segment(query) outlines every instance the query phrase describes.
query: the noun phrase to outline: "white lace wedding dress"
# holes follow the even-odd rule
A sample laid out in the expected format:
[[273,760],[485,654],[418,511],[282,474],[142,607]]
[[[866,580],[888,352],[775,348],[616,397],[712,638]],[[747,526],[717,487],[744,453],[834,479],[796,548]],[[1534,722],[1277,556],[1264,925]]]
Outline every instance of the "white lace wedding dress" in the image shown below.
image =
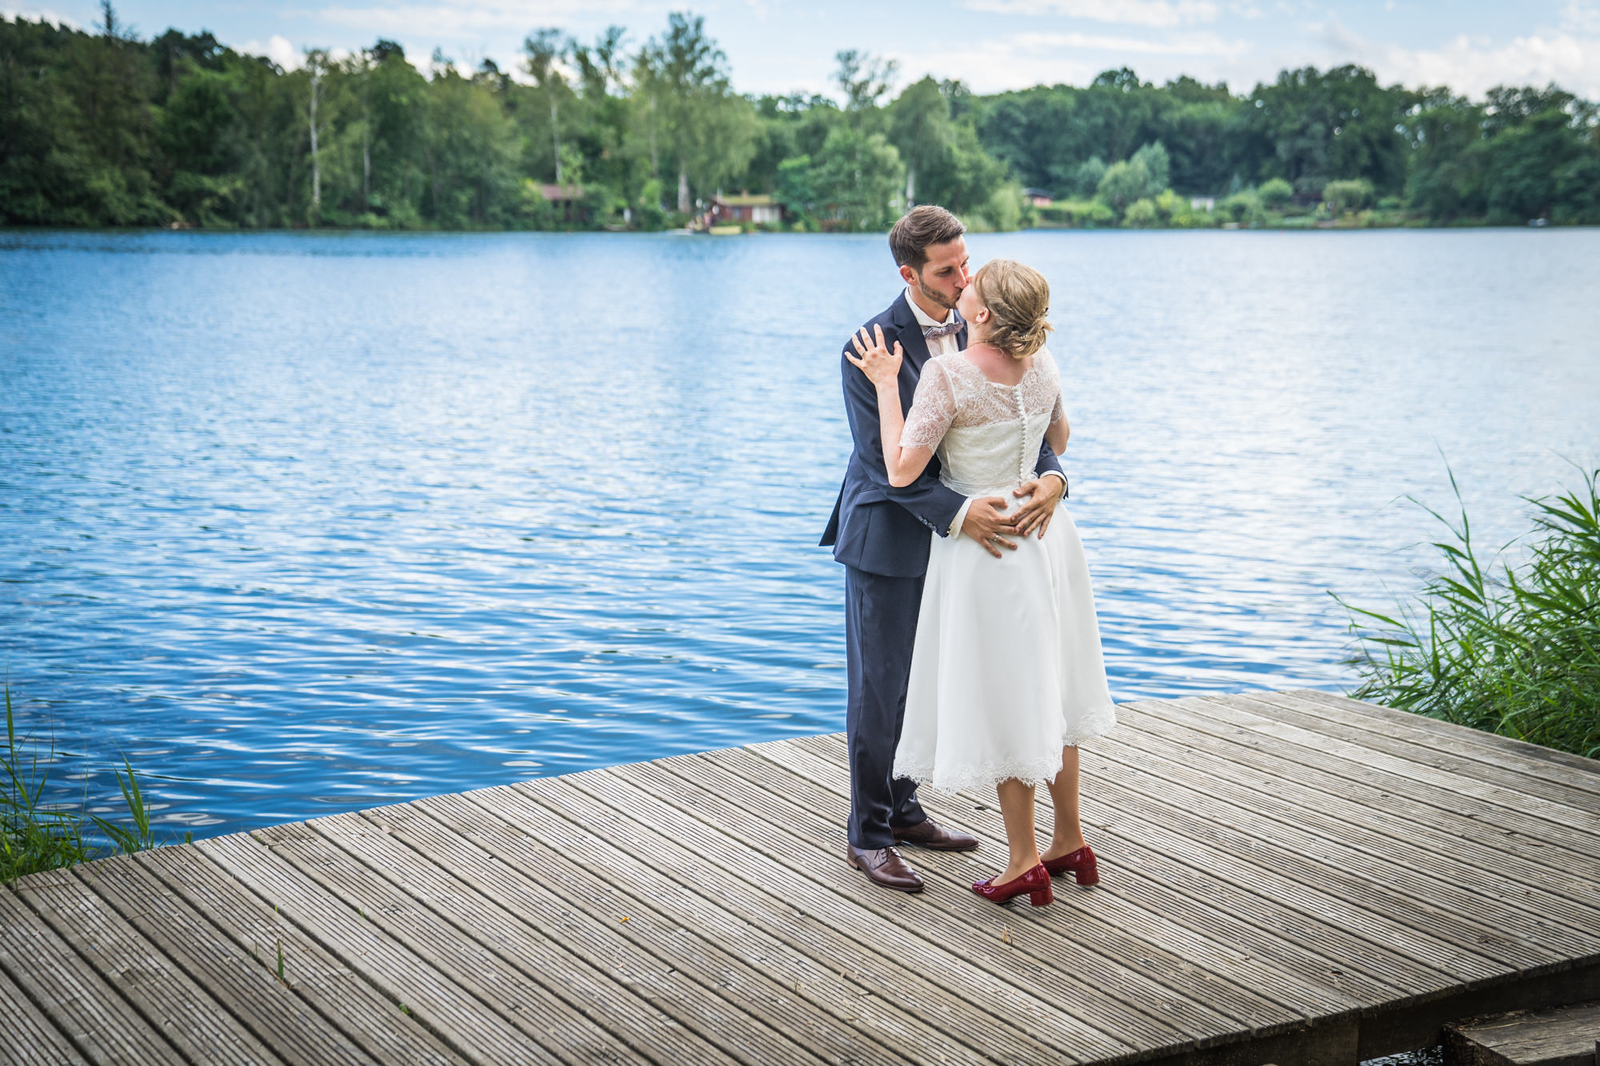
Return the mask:
[[[894,773],[946,791],[993,785],[1010,777],[1035,785],[1053,779],[1061,768],[1062,748],[1104,733],[1116,724],[1107,684],[1088,569],[1076,528],[1064,506],[1057,510],[1044,537],[1012,538],[1019,546],[997,560],[969,536],[933,537],[914,648],[902,733],[894,759]],[[1046,428],[1062,411],[1059,371],[1048,351],[1041,349],[1017,386],[994,384],[959,352],[934,357],[925,364],[900,443],[936,447],[943,483],[966,497],[999,496],[1013,502],[1012,490],[1032,477]]]

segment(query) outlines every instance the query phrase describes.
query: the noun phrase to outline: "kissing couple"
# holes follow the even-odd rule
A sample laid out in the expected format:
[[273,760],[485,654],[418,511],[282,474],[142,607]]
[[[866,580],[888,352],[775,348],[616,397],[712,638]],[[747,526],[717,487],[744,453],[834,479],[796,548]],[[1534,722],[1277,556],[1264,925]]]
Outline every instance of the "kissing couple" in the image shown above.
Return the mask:
[[[852,784],[846,860],[878,886],[913,893],[925,886],[898,846],[962,852],[979,847],[976,837],[933,824],[916,798],[919,783],[944,791],[995,787],[1007,835],[1009,862],[1002,871],[971,886],[997,904],[1026,893],[1035,907],[1052,902],[1051,875],[1071,872],[1082,886],[1098,883],[1097,858],[1082,836],[1078,807],[1080,741],[1108,732],[1115,724],[1085,556],[1074,524],[1062,507],[1067,483],[1058,458],[1069,437],[1057,366],[1047,349],[1049,286],[1037,270],[1000,258],[971,273],[962,222],[942,207],[913,207],[891,230],[888,243],[906,290],[851,337],[842,354],[843,392],[853,446],[840,495],[822,541],[844,567],[847,659],[847,739]],[[1037,850],[1033,794],[1040,783],[1050,790],[1056,820],[1048,846]]]

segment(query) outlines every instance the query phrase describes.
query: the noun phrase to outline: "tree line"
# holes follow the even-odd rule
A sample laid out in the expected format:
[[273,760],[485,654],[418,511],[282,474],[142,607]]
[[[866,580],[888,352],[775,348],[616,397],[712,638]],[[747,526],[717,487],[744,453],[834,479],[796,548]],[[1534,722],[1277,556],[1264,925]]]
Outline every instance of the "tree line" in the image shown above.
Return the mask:
[[622,26],[583,42],[551,27],[528,34],[516,78],[488,58],[465,70],[436,50],[423,71],[391,40],[342,58],[311,49],[295,71],[174,28],[146,42],[125,31],[108,1],[95,33],[18,18],[0,21],[0,221],[7,225],[442,228],[658,228],[682,224],[717,192],[768,193],[785,208],[785,227],[880,230],[910,203],[941,202],[980,228],[1008,229],[1035,222],[1086,225],[1205,225],[1389,212],[1394,219],[1430,223],[1600,223],[1600,118],[1595,105],[1557,87],[1498,87],[1477,102],[1442,88],[1386,87],[1360,66],[1286,71],[1242,95],[1185,77],[1154,86],[1126,68],[1104,72],[1086,87],[1060,85],[979,96],[955,78],[897,84],[895,64],[858,50],[837,53],[836,98],[818,94],[745,96],[733,87],[727,60],[699,17],[675,12],[663,29],[632,48]]

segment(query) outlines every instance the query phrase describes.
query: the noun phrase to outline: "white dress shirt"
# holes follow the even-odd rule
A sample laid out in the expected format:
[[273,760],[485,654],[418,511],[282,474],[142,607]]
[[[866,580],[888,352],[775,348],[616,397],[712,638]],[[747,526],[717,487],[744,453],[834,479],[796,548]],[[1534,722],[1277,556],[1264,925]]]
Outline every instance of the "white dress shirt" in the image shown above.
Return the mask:
[[[906,291],[906,298],[918,325],[923,329],[943,325],[954,312],[947,309],[942,319],[936,319],[927,314],[917,302],[909,286]],[[925,340],[931,357],[949,354],[960,350],[957,333],[953,333]],[[960,535],[965,518],[973,500],[969,498],[963,502],[947,532],[950,537]],[[1053,470],[1045,472],[1044,476],[1059,476],[1065,485],[1065,476]]]

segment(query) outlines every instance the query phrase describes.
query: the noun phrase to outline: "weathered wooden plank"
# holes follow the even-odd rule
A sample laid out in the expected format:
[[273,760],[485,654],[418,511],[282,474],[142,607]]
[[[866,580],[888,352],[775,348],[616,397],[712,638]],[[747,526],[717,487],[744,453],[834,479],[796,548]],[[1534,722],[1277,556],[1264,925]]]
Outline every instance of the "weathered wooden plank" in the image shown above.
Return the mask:
[[[991,981],[1013,982],[1026,973],[1027,992],[1042,999],[1072,1005],[1074,1011],[1119,1034],[1143,1050],[1214,1035],[1253,1022],[1230,1019],[1197,1000],[1187,1000],[1132,969],[1112,966],[1089,952],[1066,950],[1052,934],[1052,945],[1065,951],[1059,970],[1032,941],[1044,938],[1044,931],[1028,937],[1015,930],[1010,944],[980,931],[995,908],[966,890],[959,875],[982,875],[969,856],[942,854],[934,864],[923,864],[925,879],[940,865],[958,871],[944,878],[945,892],[924,891],[913,915],[904,916],[885,906],[880,913],[917,936],[936,928],[940,946],[959,952],[966,962],[986,970]],[[762,801],[759,790],[737,785],[737,779],[718,782],[726,793],[668,771],[680,759],[614,768],[613,773],[685,811],[694,812],[716,825],[733,827],[735,831],[753,824],[779,827],[781,831],[762,835],[762,846],[771,858],[805,877],[822,867],[830,876],[820,882],[837,881],[839,843],[823,846],[812,825],[799,819],[789,820]],[[872,912],[887,894],[857,884],[851,894]],[[1074,980],[1082,972],[1089,980]]]
[[[1244,889],[1214,874],[1208,866],[1188,866],[1146,846],[1140,834],[1085,820],[1102,860],[1101,893],[1120,893],[1136,904],[1213,935],[1223,947],[1235,947],[1245,958],[1274,964],[1292,989],[1297,978],[1308,994],[1348,997],[1323,1003],[1319,1013],[1342,1011],[1350,998],[1364,1004],[1442,990],[1455,982],[1449,976],[1379,944],[1352,936],[1345,928]],[[848,802],[849,778],[844,763],[790,741],[753,745],[748,750],[809,779],[829,786],[837,794],[841,821]],[[929,791],[922,803],[942,820],[987,838],[998,848],[1004,847],[1004,828],[998,810],[966,793],[951,797]],[[1040,826],[1048,824],[1048,793],[1039,792]],[[1263,991],[1276,986],[1264,980]]]
[[[463,937],[459,928],[445,926],[432,910],[302,822],[259,830],[258,838],[267,843],[274,854],[312,880],[335,900],[356,911],[479,1001],[475,1023],[496,1015],[566,1063],[577,1064],[593,1061],[670,1061],[641,1046],[630,1045],[622,1035],[597,1021],[532,977],[538,968],[518,966],[510,957],[526,946],[518,944],[504,954],[479,939]],[[620,987],[584,982],[585,992],[603,996],[596,1013],[617,1011]],[[390,873],[399,881],[426,876],[419,858]],[[461,897],[451,897],[445,905],[465,905]],[[581,977],[574,972],[565,975],[580,983]]]
[[[1235,1030],[1241,1025],[1253,1032],[1305,1021],[1305,1015],[1196,964],[1159,938],[1142,938],[1100,912],[1115,897],[1071,892],[1063,882],[1057,906],[1046,909],[1015,907],[1015,930],[1034,934],[1014,937],[1018,952],[1059,976],[1061,985],[1097,1015],[1117,1023],[1126,1012],[1163,1015],[1188,1028],[1187,1036],[1201,1038]],[[809,782],[779,770],[750,753],[736,750],[667,759],[655,765],[691,780],[709,793],[777,823],[807,829],[795,839],[838,839],[839,824],[824,812],[836,798]],[[917,863],[929,882],[943,881],[950,892],[928,893],[930,917],[959,929],[969,924],[973,908],[965,894],[974,878],[971,863]],[[980,869],[1004,864],[993,851],[986,860],[976,859]]]
[[[1591,909],[1600,906],[1600,879],[1572,878],[1571,872],[1587,863],[1600,871],[1600,863],[1520,834],[1493,833],[1480,820],[1388,792],[1372,784],[1322,772],[1307,774],[1300,766],[1264,749],[1263,740],[1243,727],[1223,726],[1211,733],[1185,723],[1175,714],[1153,714],[1141,708],[1124,704],[1122,716],[1137,738],[1126,741],[1127,745],[1170,759],[1200,760],[1206,775],[1273,792],[1308,812],[1307,824],[1331,825],[1329,818],[1340,817],[1351,840],[1386,839],[1385,851],[1396,842],[1433,852],[1470,868],[1460,872],[1468,883],[1493,887],[1482,878],[1537,882],[1539,898],[1549,895],[1582,904]],[[1592,928],[1598,923],[1584,918],[1577,928]],[[1382,811],[1385,817],[1373,818],[1374,811]]]
[[[478,998],[476,988],[465,988],[378,925],[374,918],[332,895],[320,884],[254,839],[240,835],[197,841],[195,846],[296,924],[324,948],[436,1034],[464,1058],[490,1066],[503,1063],[548,1064],[562,1061],[533,1037]],[[608,1048],[596,1048],[596,1061],[623,1061]],[[537,1019],[536,1011],[517,1011],[522,1018]],[[287,965],[292,972],[299,962],[290,957]]]
[[1600,1047],[1600,1001],[1531,1011],[1521,1011],[1474,1020],[1446,1027],[1444,1044],[1448,1066],[1594,1066]]
[[[1286,1066],[1335,1066],[1413,1046],[1462,1013],[1540,1005],[1576,986],[1600,994],[1600,805],[1600,775],[1587,766],[1316,693],[1288,693],[1124,705],[1123,728],[1085,748],[1083,815],[1104,867],[1094,892],[1058,880],[1055,908],[993,908],[965,888],[1002,862],[1004,828],[991,795],[924,796],[939,821],[979,835],[981,855],[910,851],[929,888],[915,898],[873,889],[841,861],[849,784],[840,737],[804,738],[429,800],[263,831],[273,848],[239,835],[34,877],[0,896],[0,1062],[402,1064],[888,1062],[1249,1066],[1265,1054]],[[272,973],[281,938],[287,981]],[[1038,793],[1041,828],[1051,810]]]
[[[370,821],[380,817],[396,838],[473,885],[496,904],[538,926],[560,931],[561,939],[595,965],[621,975],[647,999],[673,1015],[700,1043],[711,1043],[714,1050],[696,1049],[689,1056],[701,1060],[724,1056],[713,1045],[724,1043],[732,1056],[760,1054],[778,1035],[776,1054],[803,1059],[783,1046],[792,1041],[814,1051],[824,1061],[843,1061],[858,1053],[862,1036],[764,973],[771,955],[741,959],[684,928],[646,901],[663,879],[653,875],[638,884],[653,886],[637,896],[619,882],[597,878],[535,849],[520,849],[512,861],[485,846],[498,840],[502,847],[523,834],[468,803],[465,813],[479,812],[475,827],[463,832],[448,822],[453,807],[420,802],[366,813]],[[485,826],[499,825],[484,844]]]
[[[1328,891],[1332,869],[1266,845],[1237,830],[1156,801],[1120,783],[1116,767],[1085,746],[1081,755],[1086,780],[1081,805],[1090,824],[1116,824],[1129,835],[1136,835],[1147,846],[1309,915],[1339,924],[1373,945],[1386,946],[1444,972],[1457,981],[1472,981],[1507,976],[1509,968],[1467,945],[1459,944],[1390,915],[1385,903],[1375,903],[1359,879],[1343,878],[1338,891]],[[1352,887],[1367,900],[1349,899],[1344,892]],[[1047,795],[1038,798],[1042,809],[1049,803]],[[1416,909],[1402,903],[1402,913]]]
[[284,976],[287,988],[385,1066],[462,1066],[465,1062],[396,1002],[390,1000],[276,910],[196,848],[176,845],[136,855],[133,869],[161,889],[171,891],[211,922],[216,952],[244,954],[270,968],[276,981],[277,952],[280,944],[288,961]]
[[[1414,769],[1374,767],[1360,757],[1360,750],[1352,745],[1346,754],[1322,754],[1315,735],[1277,725],[1268,706],[1249,711],[1227,704],[1207,704],[1199,699],[1175,699],[1161,703],[1123,704],[1131,724],[1135,715],[1177,723],[1244,748],[1248,747],[1325,778],[1330,788],[1342,781],[1364,784],[1397,806],[1404,799],[1411,803],[1403,809],[1417,820],[1427,820],[1426,810],[1457,815],[1476,822],[1485,838],[1497,842],[1522,837],[1524,846],[1542,854],[1549,847],[1551,863],[1595,863],[1595,834],[1548,823],[1531,823],[1513,809],[1478,797],[1442,790],[1415,777],[1424,767]],[[1285,728],[1299,734],[1288,740],[1279,735]]]
[[[191,1061],[242,1066],[283,1066],[283,1061],[155,946],[92,892],[84,891],[82,880],[65,870],[59,877],[32,879],[19,886],[19,893],[33,910],[98,971],[100,975]],[[98,864],[86,873],[90,884],[100,871]]]
[[[23,900],[12,891],[0,889],[0,965],[34,1002],[42,1005],[52,1021],[84,1056],[98,1063],[129,1063],[183,1066],[184,1060],[173,1046],[119,995],[55,930],[38,918]],[[17,885],[35,886],[66,877],[60,872],[19,878]]]
[[0,968],[0,1016],[5,1019],[4,1031],[0,1038],[0,1063],[4,1066],[86,1066],[86,1062],[70,1042],[32,1002],[4,970]]
[[1218,819],[1229,812],[1178,808],[1175,804],[1188,797],[1178,789],[1152,789],[1156,794],[1126,785],[1106,772],[1103,757],[1087,752],[1083,761],[1096,778],[1096,796],[1121,811],[1130,829],[1136,823],[1153,833],[1159,825],[1195,846],[1194,858],[1208,862],[1220,853],[1241,857],[1256,870],[1261,888],[1297,900],[1297,906],[1324,916],[1339,914],[1352,930],[1377,942],[1387,941],[1430,962],[1453,967],[1458,974],[1480,973],[1487,977],[1559,959],[1558,953],[1501,936],[1456,914],[1404,895],[1361,875],[1349,873],[1332,861],[1304,854],[1258,834],[1260,827],[1230,824]]
[[[822,919],[797,910],[792,897],[760,890],[665,838],[656,841],[647,860],[633,855],[613,841],[637,839],[647,830],[584,792],[541,782],[537,798],[520,787],[491,789],[430,801],[429,810],[449,814],[457,828],[536,876],[566,879],[575,864],[600,881],[642,886],[652,907],[683,932],[743,953],[746,961],[814,1003],[829,1009],[845,1026],[863,1033],[862,1047],[882,1047],[888,1057],[917,1062],[1056,1061],[1061,1057],[990,1015],[980,1013],[947,995],[913,970],[880,961],[859,942],[838,933]],[[923,1017],[914,1012],[936,1003],[947,1013]]]
[[94,864],[91,871],[77,870],[81,882],[149,941],[263,1044],[270,1044],[277,1056],[292,1066],[357,1066],[375,1061],[290,990],[274,973],[276,944],[267,958],[256,958],[218,935],[207,919],[148,872],[141,870],[133,856],[116,856]]
[[1446,794],[1481,801],[1520,815],[1532,835],[1554,839],[1589,855],[1600,855],[1600,810],[1583,811],[1524,792],[1478,781],[1475,777],[1452,773],[1287,723],[1273,716],[1273,708],[1245,696],[1223,695],[1173,701],[1172,706],[1240,723],[1246,722],[1259,732],[1285,743],[1285,755],[1308,765],[1320,765],[1335,759],[1390,773],[1431,789],[1436,803]]
[[1278,709],[1279,718],[1315,732],[1324,733],[1411,761],[1463,775],[1580,810],[1600,808],[1600,761],[1592,772],[1585,772],[1545,760],[1518,759],[1489,746],[1464,740],[1451,742],[1440,736],[1378,727],[1372,716],[1355,714],[1338,704],[1290,693],[1250,692],[1249,698]]
[[[481,886],[488,877],[506,886],[493,860],[438,824],[420,826],[401,806],[314,820],[307,825],[424,905],[412,912],[418,924],[447,925],[487,948],[527,980],[539,983],[594,1024],[655,1061],[680,1062],[692,1057],[710,1063],[789,1061],[814,1064],[821,1061],[768,1025],[735,1008],[630,941],[618,928],[628,925],[613,917],[614,901],[607,893],[576,906],[525,885],[502,905],[465,879],[470,872]],[[452,860],[466,865],[444,868],[409,843],[422,835],[449,848],[453,837]],[[705,1039],[708,1033],[724,1033],[731,1054],[725,1054]],[[606,914],[603,919],[588,911],[592,908]]]
[[1200,744],[1188,748],[1188,761],[1161,753],[1162,744],[1148,735],[1129,741],[1107,738],[1096,747],[1101,756],[1136,771],[1124,779],[1133,787],[1162,800],[1183,802],[1193,810],[1210,812],[1231,824],[1248,827],[1249,834],[1393,889],[1408,898],[1456,915],[1480,937],[1518,939],[1539,949],[1522,960],[1530,966],[1574,953],[1581,956],[1600,950],[1600,911],[1512,877],[1508,871],[1489,868],[1490,855],[1476,863],[1445,852],[1450,840],[1431,824],[1388,818],[1393,827],[1434,843],[1433,851],[1403,840],[1362,830],[1359,821],[1372,818],[1372,810],[1339,811],[1331,796],[1324,803],[1291,801],[1295,782],[1285,777],[1271,777],[1259,787],[1241,787],[1230,782],[1224,761],[1210,756]]
[[[1314,952],[1300,927],[1287,921],[1264,930],[1239,918],[1245,906],[1231,906],[1226,883],[1209,881],[1191,896],[1181,891],[1197,875],[1143,852],[1132,859],[1120,854],[1116,876],[1103,880],[1096,892],[1095,909],[1118,928],[1140,933],[1147,941],[1163,945],[1186,960],[1306,1017],[1333,1014],[1404,994],[1404,984],[1387,984],[1346,963]],[[848,798],[849,779],[845,767],[821,763],[816,756],[784,742],[752,746],[744,751],[787,777],[772,787],[786,793],[796,778],[831,794],[831,803],[817,796],[813,806],[827,817]],[[929,792],[921,800],[937,823],[975,834],[982,841],[985,854],[999,856],[1005,849],[1004,826],[997,810]],[[905,852],[912,862],[920,865],[924,852],[913,848]],[[732,768],[758,782],[763,779],[736,763]],[[1422,971],[1432,981],[1443,985],[1442,974]],[[1283,917],[1267,913],[1266,920]],[[1061,890],[1072,891],[1063,880]]]
[[[710,825],[609,772],[518,785],[545,802],[561,802],[567,789],[583,792],[623,816],[626,833],[648,839],[651,861],[674,862],[673,850],[681,848],[692,852],[687,870],[701,870],[708,881],[721,880],[720,874],[731,873],[738,886],[729,894],[730,906],[769,896],[780,899],[801,928],[821,926],[830,930],[829,943],[837,952],[829,960],[861,981],[876,977],[883,993],[939,1024],[940,1017],[958,1018],[973,1007],[991,1017],[977,1032],[1002,1033],[1008,1027],[1062,1050],[1058,1060],[1080,1061],[1119,1056],[1136,1050],[1133,1045],[1085,1022],[1060,1004],[1044,1002],[905,927],[904,917],[918,905],[900,894],[872,909],[864,904],[858,874],[838,859],[834,882],[825,884],[800,875],[753,847],[748,830],[731,834]],[[998,912],[988,923],[992,936],[999,941],[1006,918]],[[902,921],[886,921],[886,912],[901,911]]]
[[1283,694],[1318,702],[1352,716],[1350,720],[1363,721],[1399,735],[1417,735],[1422,743],[1442,741],[1454,750],[1471,753],[1474,758],[1537,775],[1542,767],[1560,767],[1577,773],[1560,775],[1560,779],[1569,785],[1595,791],[1600,790],[1594,779],[1600,772],[1600,761],[1398,709],[1318,690],[1298,689]]

